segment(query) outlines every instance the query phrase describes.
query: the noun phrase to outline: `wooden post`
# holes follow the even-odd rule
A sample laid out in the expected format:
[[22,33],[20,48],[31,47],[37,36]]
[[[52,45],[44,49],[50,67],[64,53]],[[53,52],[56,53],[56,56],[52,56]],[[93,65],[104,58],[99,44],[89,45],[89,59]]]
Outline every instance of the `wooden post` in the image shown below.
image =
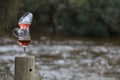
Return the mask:
[[34,80],[35,76],[34,73],[35,75],[35,57],[33,56],[26,56],[22,57],[15,57],[15,75],[14,80]]

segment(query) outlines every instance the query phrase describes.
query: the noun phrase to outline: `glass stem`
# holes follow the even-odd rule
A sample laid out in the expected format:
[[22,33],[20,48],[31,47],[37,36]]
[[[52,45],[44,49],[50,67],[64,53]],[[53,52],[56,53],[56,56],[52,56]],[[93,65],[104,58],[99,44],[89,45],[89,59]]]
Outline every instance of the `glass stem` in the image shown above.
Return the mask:
[[24,53],[26,51],[26,47],[24,47]]

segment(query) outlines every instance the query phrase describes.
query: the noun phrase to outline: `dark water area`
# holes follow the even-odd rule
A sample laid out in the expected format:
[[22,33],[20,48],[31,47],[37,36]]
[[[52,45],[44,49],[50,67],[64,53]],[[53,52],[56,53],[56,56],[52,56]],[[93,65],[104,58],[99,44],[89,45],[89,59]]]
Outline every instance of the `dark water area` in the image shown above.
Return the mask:
[[[96,39],[72,37],[59,37],[61,36],[54,37],[50,37],[34,35],[35,36],[32,36],[31,44],[27,47],[26,52],[27,55],[34,55],[36,58],[36,65],[35,63],[36,69],[36,77],[38,77],[38,78],[42,76],[43,79],[41,80],[119,80],[120,76],[120,39],[116,38],[108,39]],[[23,54],[23,48],[17,44],[17,39],[13,37],[1,37],[0,40],[0,80],[11,80],[13,79],[14,71],[14,60],[15,56],[18,56]]]

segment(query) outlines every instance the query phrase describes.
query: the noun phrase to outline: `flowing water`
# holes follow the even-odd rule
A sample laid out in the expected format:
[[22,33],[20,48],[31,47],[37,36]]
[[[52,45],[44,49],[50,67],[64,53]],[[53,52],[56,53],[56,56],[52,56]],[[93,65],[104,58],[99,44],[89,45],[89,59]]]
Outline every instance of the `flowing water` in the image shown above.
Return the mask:
[[[45,37],[39,37],[36,39],[32,40],[30,45],[27,48],[27,52],[25,52],[29,55],[34,55],[36,58],[36,65],[35,63],[36,69],[36,77],[40,78],[41,76],[42,78],[42,80],[119,80],[120,76],[120,51],[119,40],[117,39],[105,39],[101,40],[93,39],[95,40],[89,39],[72,39],[68,38],[58,39],[52,39]],[[19,56],[19,55],[23,54],[23,48],[16,43],[16,39],[14,39],[5,37],[0,39],[0,80],[11,80],[14,78],[12,77],[14,74],[14,60],[15,56]]]

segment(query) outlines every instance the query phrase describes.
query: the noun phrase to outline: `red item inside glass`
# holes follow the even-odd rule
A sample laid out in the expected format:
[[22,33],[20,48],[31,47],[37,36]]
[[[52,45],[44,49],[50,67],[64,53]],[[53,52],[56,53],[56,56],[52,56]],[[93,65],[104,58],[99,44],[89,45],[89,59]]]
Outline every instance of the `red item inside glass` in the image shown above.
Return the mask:
[[29,45],[30,44],[30,40],[18,40],[19,45],[25,47]]
[[20,28],[25,29],[29,28],[30,27],[30,23],[20,23],[18,24]]

